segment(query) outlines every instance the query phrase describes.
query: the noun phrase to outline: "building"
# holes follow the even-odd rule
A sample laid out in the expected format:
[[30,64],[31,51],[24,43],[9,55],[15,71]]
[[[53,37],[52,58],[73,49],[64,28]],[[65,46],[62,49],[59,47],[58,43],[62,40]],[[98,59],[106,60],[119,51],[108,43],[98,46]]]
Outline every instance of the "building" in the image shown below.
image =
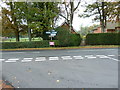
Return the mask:
[[[111,22],[109,20],[106,24],[105,34],[106,33],[115,33],[120,32],[120,28],[119,23],[114,21],[115,22]],[[101,27],[98,27],[94,29],[93,32],[94,33],[102,33]]]
[[[69,30],[70,27],[68,23],[67,25],[67,22],[65,22],[63,23],[58,27],[66,28],[64,29]],[[76,34],[78,34],[74,31],[76,30],[72,27],[71,33]]]

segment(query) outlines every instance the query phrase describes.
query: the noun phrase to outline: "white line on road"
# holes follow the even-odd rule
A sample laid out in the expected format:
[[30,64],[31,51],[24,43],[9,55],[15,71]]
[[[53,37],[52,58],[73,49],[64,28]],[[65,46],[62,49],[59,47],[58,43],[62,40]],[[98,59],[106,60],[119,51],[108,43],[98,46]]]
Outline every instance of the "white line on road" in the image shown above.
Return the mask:
[[35,59],[39,59],[46,60],[46,57],[38,57]]
[[85,57],[89,59],[90,59],[97,58],[92,55],[86,55]]
[[4,61],[6,59],[0,59],[0,61]]
[[11,60],[14,61],[19,60],[19,58],[14,58],[12,59],[8,59],[10,62]]
[[4,61],[7,62],[17,62],[15,61]]
[[41,61],[45,61],[47,60],[39,59],[34,60],[37,62]]
[[109,56],[116,56],[114,55],[106,55]]
[[55,60],[53,61],[58,60],[59,60],[59,57],[49,57],[49,58],[50,61]]
[[96,55],[97,57],[102,58],[110,58],[108,56],[102,55]]
[[68,60],[73,58],[70,56],[64,56],[60,57],[64,60]]
[[42,61],[46,61],[46,58],[44,57],[37,57],[35,61],[39,61],[37,62]]
[[29,62],[33,60],[31,60],[23,60],[20,62]]
[[109,57],[109,59],[116,61],[120,61],[117,59]]
[[81,56],[72,56],[76,59],[85,59]]

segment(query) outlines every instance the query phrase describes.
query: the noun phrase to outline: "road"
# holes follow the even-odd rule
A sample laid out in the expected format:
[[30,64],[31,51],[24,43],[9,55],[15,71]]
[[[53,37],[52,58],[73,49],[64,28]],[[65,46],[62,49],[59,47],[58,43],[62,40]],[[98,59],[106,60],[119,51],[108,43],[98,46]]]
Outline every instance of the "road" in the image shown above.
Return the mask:
[[2,75],[3,79],[8,81],[16,88],[117,88],[118,86],[118,61],[119,63],[118,56],[120,56],[117,48],[112,48],[110,49],[81,49],[61,50],[48,50],[28,51],[7,51],[2,52],[2,57],[0,60],[2,63]]

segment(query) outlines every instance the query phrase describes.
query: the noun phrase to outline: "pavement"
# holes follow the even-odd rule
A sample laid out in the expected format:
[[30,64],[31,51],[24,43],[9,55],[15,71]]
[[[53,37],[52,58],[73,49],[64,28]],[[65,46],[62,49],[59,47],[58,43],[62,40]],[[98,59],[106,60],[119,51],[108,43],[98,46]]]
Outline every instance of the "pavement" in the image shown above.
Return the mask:
[[33,51],[29,50],[25,51],[5,51],[1,52],[2,56],[0,60],[2,63],[2,77],[5,80],[10,82],[13,87],[18,88],[118,88],[118,66],[119,60],[118,58],[120,55],[117,48],[105,48],[103,49],[78,49],[58,50],[39,50]]

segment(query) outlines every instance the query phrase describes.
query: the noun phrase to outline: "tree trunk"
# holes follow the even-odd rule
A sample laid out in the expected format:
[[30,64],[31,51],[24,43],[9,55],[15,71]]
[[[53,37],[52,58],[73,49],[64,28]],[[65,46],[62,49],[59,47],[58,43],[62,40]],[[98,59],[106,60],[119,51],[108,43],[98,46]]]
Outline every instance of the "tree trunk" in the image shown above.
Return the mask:
[[16,30],[15,33],[16,38],[16,42],[19,42],[20,41],[19,36],[19,31]]
[[104,24],[105,19],[104,8],[104,2],[102,2],[102,22],[101,20],[102,29],[101,27],[103,34],[105,31],[105,25],[104,27],[105,23]]

